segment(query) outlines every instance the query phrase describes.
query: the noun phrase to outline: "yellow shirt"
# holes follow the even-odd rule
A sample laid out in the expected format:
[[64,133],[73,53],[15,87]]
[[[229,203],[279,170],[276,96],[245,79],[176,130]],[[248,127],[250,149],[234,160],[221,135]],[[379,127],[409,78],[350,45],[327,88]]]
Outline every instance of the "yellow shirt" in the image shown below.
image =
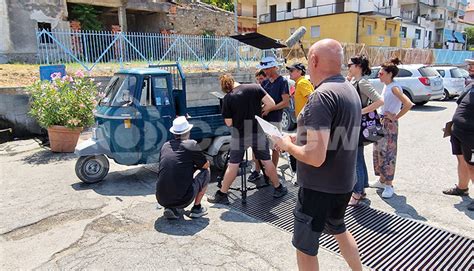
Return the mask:
[[302,76],[296,80],[295,85],[295,92],[294,96],[295,106],[295,113],[297,117],[301,111],[306,103],[310,94],[314,91],[314,90],[313,86],[310,81],[303,76]]

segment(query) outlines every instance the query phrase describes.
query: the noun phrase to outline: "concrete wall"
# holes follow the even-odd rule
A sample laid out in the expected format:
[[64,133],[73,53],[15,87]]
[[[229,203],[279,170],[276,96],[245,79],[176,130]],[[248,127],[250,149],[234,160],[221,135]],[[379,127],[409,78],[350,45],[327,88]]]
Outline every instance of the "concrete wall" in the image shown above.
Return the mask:
[[[0,129],[13,128],[13,137],[23,137],[37,134],[41,134],[42,130],[33,118],[28,115],[29,107],[29,95],[25,92],[25,88],[0,88]],[[217,98],[208,93],[215,91],[220,91],[220,85],[218,78],[222,73],[196,73],[194,74],[188,74],[186,78],[187,84],[187,103],[188,107],[202,106],[207,105],[214,105],[218,104]],[[255,77],[252,72],[234,74],[237,81],[244,83],[253,82]],[[101,89],[105,87],[110,78],[108,77],[99,77],[94,79],[97,83],[101,83]]]
[[12,88],[8,89],[2,88],[0,91],[0,130],[3,129],[13,128],[13,137],[22,137],[42,133],[40,126],[37,123],[32,117],[28,115],[29,109],[29,100],[30,96],[25,92],[24,88]]
[[4,39],[7,41],[4,45],[0,46],[0,63],[4,63],[9,61],[30,62],[34,62],[36,57],[36,38],[35,31],[38,22],[50,23],[53,29],[67,26],[67,22],[64,20],[65,16],[65,11],[62,0],[38,0],[34,1],[18,0],[2,0],[3,6],[6,2],[7,11],[1,9],[5,8],[0,7],[0,21],[4,21],[0,25],[5,26],[0,28],[0,35],[2,38],[2,44]]

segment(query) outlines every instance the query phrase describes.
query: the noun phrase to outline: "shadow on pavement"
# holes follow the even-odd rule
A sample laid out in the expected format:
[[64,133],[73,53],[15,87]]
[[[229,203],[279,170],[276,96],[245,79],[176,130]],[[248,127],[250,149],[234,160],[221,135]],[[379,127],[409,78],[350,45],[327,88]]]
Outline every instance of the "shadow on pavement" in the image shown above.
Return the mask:
[[196,219],[187,219],[169,220],[163,217],[159,217],[155,222],[154,227],[157,232],[163,233],[171,235],[182,236],[191,236],[196,234],[206,228],[209,224],[209,218],[203,217]]
[[414,106],[411,110],[411,111],[424,112],[437,112],[442,111],[447,109],[447,107],[442,106],[424,105],[422,106]]
[[256,223],[263,223],[260,221],[258,221],[254,219],[250,219],[250,218],[244,216],[243,214],[230,211],[226,211],[220,215],[220,219],[227,222],[237,222]]
[[77,159],[77,156],[73,153],[55,153],[48,149],[44,149],[42,150],[34,153],[21,159],[21,161],[25,163],[26,164],[37,165],[41,165],[52,164]]
[[156,173],[153,172],[144,168],[139,167],[139,168],[128,169],[123,171],[110,172],[104,180],[95,184],[88,184],[81,182],[72,184],[72,188],[77,191],[88,190],[92,190],[98,194],[108,196],[143,196],[155,194],[157,177]]
[[[399,216],[413,219],[422,221],[426,221],[428,220],[424,217],[419,215],[416,209],[412,206],[408,204],[405,196],[394,194],[392,198],[388,199],[384,199],[382,198],[385,202],[393,208],[395,209],[395,214],[399,215]],[[382,190],[380,190],[376,193],[381,197]]]
[[465,213],[469,218],[474,220],[474,211],[471,211],[467,209],[467,205],[469,205],[473,200],[473,199],[467,196],[463,196],[465,197],[462,197],[462,201],[460,203],[454,204],[454,207],[460,211]]

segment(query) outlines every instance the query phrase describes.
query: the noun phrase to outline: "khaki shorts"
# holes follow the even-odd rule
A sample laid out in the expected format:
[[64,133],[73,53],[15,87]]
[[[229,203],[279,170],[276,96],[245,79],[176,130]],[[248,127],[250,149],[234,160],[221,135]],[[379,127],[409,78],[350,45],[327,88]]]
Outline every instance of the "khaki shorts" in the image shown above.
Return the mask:
[[[273,125],[277,127],[280,132],[282,132],[282,127],[281,122],[269,122]],[[272,140],[270,138],[269,141],[269,148],[272,150],[274,150],[274,145]]]

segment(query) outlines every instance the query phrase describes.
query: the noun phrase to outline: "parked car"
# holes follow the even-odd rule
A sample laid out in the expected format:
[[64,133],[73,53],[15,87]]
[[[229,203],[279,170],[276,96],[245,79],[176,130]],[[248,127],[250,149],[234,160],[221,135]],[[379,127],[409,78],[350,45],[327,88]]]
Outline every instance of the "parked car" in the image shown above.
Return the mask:
[[[443,80],[435,68],[420,64],[411,64],[407,65],[399,65],[399,73],[394,80],[400,84],[405,95],[407,95],[411,101],[417,105],[425,105],[428,101],[442,98],[444,94]],[[372,72],[369,78],[370,82],[379,93],[381,93],[384,85],[379,79],[378,74],[381,68],[380,66],[372,68]]]
[[456,67],[450,66],[441,66],[439,67],[434,67],[437,71],[443,78],[444,91],[443,96],[440,100],[448,100],[453,97],[458,96],[464,91],[465,87],[466,79],[463,75],[462,70]]

